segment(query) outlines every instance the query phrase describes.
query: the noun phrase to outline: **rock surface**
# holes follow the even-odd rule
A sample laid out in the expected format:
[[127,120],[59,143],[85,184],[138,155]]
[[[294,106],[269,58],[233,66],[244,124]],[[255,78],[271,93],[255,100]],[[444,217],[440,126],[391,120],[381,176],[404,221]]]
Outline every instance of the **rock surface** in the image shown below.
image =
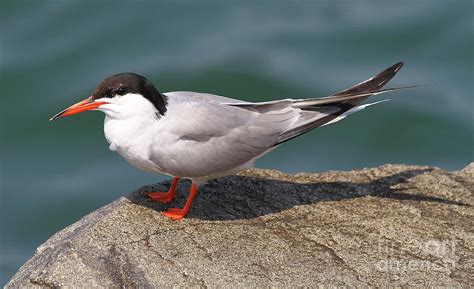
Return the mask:
[[[187,219],[173,222],[158,214],[167,206],[149,202],[145,196],[146,191],[166,190],[170,182],[144,187],[97,210],[56,234],[38,248],[36,254],[21,268],[6,287],[55,287],[59,286],[92,288],[99,287],[207,286],[212,287],[284,287],[325,285],[378,286],[473,286],[473,219],[474,163],[459,172],[449,172],[427,167],[394,165],[356,171],[288,175],[277,171],[252,169],[238,175],[213,181],[202,187]],[[178,186],[180,196],[172,205],[183,205],[189,184],[185,181]]]

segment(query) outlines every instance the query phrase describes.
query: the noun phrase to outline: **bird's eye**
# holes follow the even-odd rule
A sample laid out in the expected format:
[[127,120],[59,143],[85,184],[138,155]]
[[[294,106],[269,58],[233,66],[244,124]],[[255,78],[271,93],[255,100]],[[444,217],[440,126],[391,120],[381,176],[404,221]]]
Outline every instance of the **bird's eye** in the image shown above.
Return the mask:
[[114,92],[119,95],[124,95],[128,93],[128,89],[124,87],[120,87]]

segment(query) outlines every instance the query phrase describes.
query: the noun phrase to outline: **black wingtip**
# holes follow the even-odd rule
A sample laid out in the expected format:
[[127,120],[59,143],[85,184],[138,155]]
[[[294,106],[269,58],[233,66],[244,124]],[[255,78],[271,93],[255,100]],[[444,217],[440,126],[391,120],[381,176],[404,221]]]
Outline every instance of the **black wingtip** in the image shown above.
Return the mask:
[[404,66],[404,62],[400,61],[387,68],[370,79],[366,82],[373,82],[377,80],[386,80],[381,84],[379,83],[380,88],[395,76],[396,73]]
[[396,73],[403,67],[405,63],[403,61],[399,61],[401,62],[398,62],[386,69],[385,71],[394,71],[392,72]]
[[385,69],[374,76],[366,80],[347,89],[332,95],[337,96],[344,95],[348,94],[361,93],[372,91],[376,91],[382,89],[384,85],[388,83],[397,73],[403,66],[404,62],[400,61]]

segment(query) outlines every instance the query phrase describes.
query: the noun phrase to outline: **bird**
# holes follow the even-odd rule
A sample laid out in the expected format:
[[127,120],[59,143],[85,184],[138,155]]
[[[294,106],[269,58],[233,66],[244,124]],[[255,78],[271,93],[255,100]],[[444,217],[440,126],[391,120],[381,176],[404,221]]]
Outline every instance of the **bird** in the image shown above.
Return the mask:
[[394,77],[405,63],[398,62],[372,77],[342,91],[323,97],[300,99],[289,98],[262,102],[250,102],[212,94],[184,91],[162,93],[145,77],[135,73],[121,73],[110,76],[101,81],[89,97],[61,111],[52,117],[49,121],[91,110],[97,110],[105,113],[104,126],[104,135],[109,144],[109,149],[118,153],[133,166],[147,172],[169,175],[172,179],[168,192],[147,192],[149,200],[170,204],[176,195],[176,187],[179,179],[191,180],[188,198],[182,208],[170,208],[160,213],[172,220],[179,220],[187,215],[200,186],[213,179],[235,174],[242,170],[252,167],[257,159],[288,141],[317,128],[337,122],[354,113],[385,100],[364,104],[360,103],[371,96],[403,89],[411,86],[383,89],[384,85]]

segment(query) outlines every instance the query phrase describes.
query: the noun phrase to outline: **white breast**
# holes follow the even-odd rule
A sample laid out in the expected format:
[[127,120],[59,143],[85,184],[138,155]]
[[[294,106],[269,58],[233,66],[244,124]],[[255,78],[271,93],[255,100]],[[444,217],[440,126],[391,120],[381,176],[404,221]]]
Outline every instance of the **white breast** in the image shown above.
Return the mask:
[[150,154],[153,143],[152,140],[155,132],[153,130],[154,126],[150,124],[150,121],[155,121],[148,118],[139,117],[123,120],[125,119],[117,119],[106,116],[104,123],[104,131],[105,137],[110,144],[109,148],[112,150],[117,152],[132,165],[142,170],[150,172],[162,172],[158,165],[150,160]]

